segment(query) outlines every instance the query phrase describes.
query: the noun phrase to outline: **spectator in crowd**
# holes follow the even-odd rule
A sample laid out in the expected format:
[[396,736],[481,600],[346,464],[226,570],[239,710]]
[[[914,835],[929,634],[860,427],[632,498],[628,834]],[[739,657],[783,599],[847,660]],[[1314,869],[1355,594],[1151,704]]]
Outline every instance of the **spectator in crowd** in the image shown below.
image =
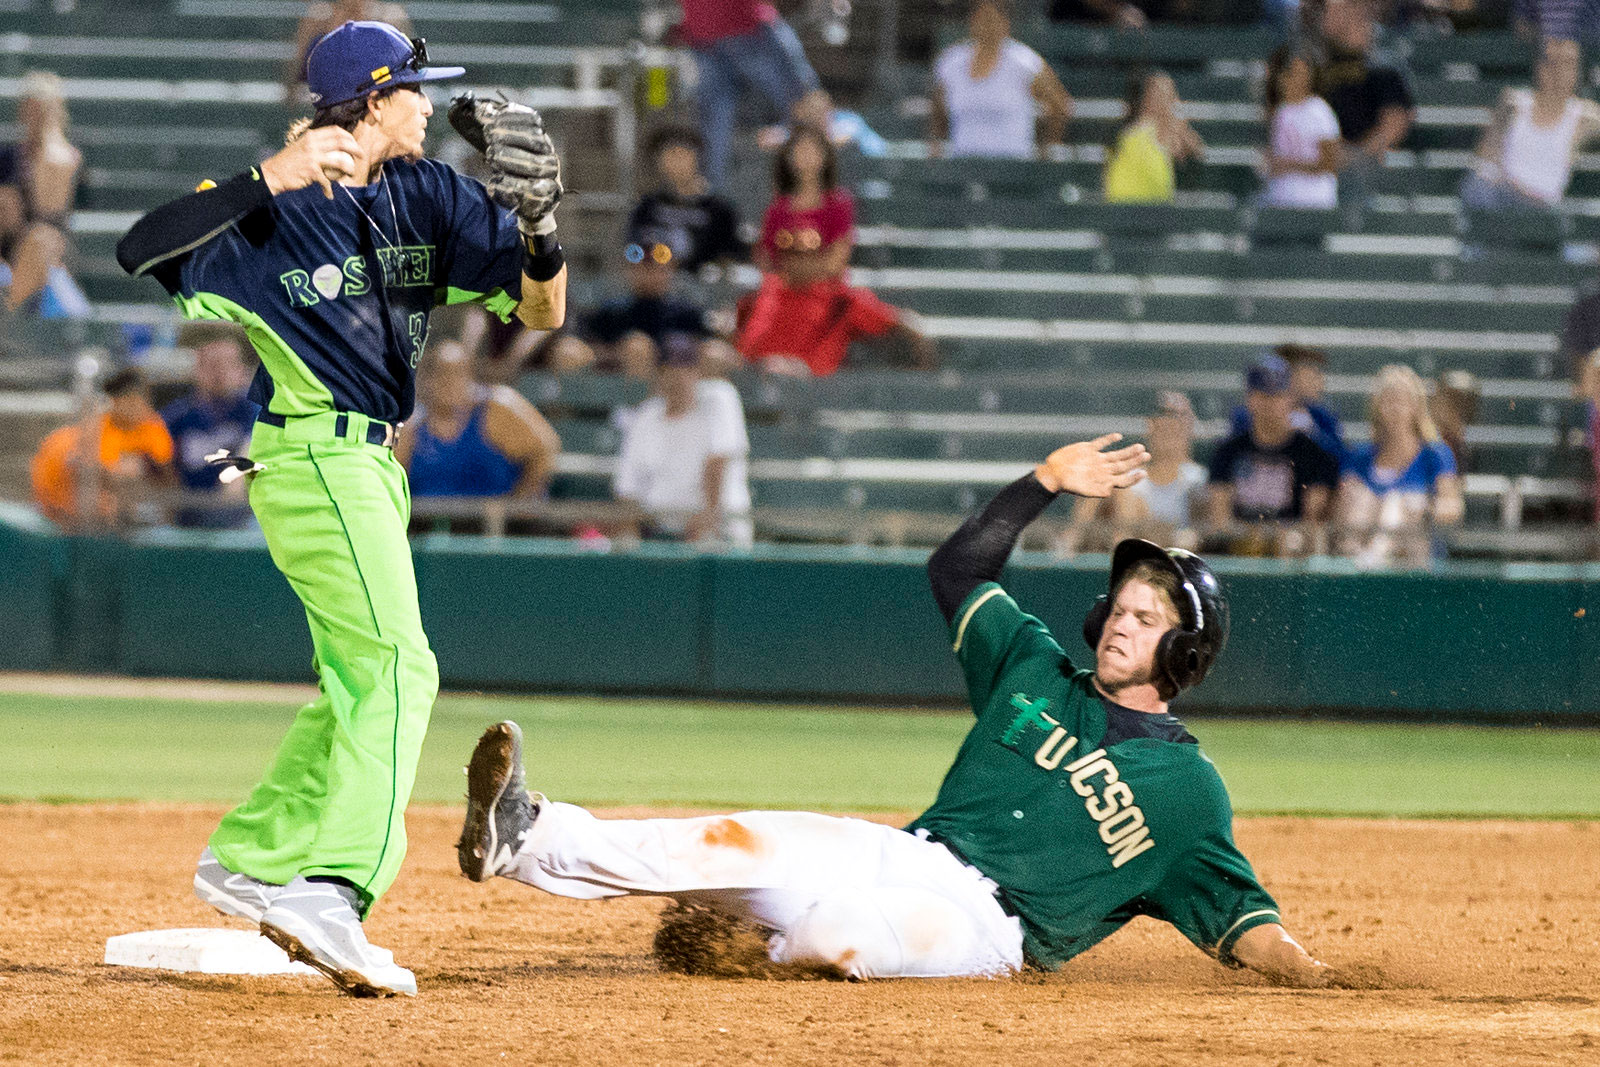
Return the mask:
[[618,371],[629,377],[652,381],[664,356],[667,338],[674,336],[693,338],[709,359],[723,363],[736,362],[734,355],[723,355],[726,345],[715,338],[705,311],[687,299],[674,294],[673,250],[646,232],[630,233],[624,251],[629,295],[606,302],[591,314],[578,316],[577,330],[563,333],[553,344],[549,361],[550,368],[560,374],[590,368],[606,371]]
[[1580,55],[1576,41],[1549,39],[1544,40],[1533,89],[1505,89],[1490,124],[1479,141],[1473,171],[1461,182],[1461,199],[1468,207],[1487,210],[1522,208],[1549,209],[1558,206],[1570,183],[1577,152],[1600,133],[1600,105],[1576,95],[1580,79]]
[[1129,81],[1125,101],[1124,116],[1108,153],[1104,171],[1104,199],[1112,203],[1171,203],[1175,197],[1176,166],[1200,158],[1206,146],[1191,125],[1177,114],[1180,102],[1172,77],[1160,71],[1136,75]]
[[707,265],[747,259],[749,248],[740,237],[738,213],[731,201],[711,191],[709,181],[701,174],[699,161],[705,145],[697,132],[687,126],[669,125],[656,130],[649,139],[646,150],[657,174],[657,189],[642,196],[630,215],[629,232],[636,235],[636,244],[664,245],[672,253],[671,266],[694,275]]
[[1277,50],[1270,59],[1266,79],[1266,104],[1269,126],[1269,146],[1266,159],[1268,181],[1264,201],[1268,206],[1327,209],[1337,206],[1337,177],[1340,161],[1341,137],[1338,121],[1328,103],[1313,92],[1314,75],[1310,61],[1301,53],[1285,46]]
[[838,186],[836,151],[824,134],[812,127],[797,127],[774,163],[776,195],[765,214],[760,243],[754,251],[755,262],[765,273],[760,289],[743,303],[741,328],[735,344],[742,356],[772,373],[825,376],[834,373],[845,359],[849,345],[858,338],[898,335],[909,345],[914,363],[926,367],[937,361],[933,345],[901,313],[864,289],[848,286],[845,276],[853,248],[854,204],[849,192]]
[[511,380],[527,366],[546,364],[561,334],[551,331],[529,329],[514,317],[506,321],[480,304],[466,303],[439,309],[435,316],[457,315],[458,321],[454,329],[446,329],[436,316],[432,329],[459,335],[464,350],[477,362],[485,379],[500,382]]
[[1429,527],[1458,524],[1465,509],[1454,457],[1443,442],[1430,416],[1425,386],[1415,371],[1403,365],[1388,365],[1379,372],[1369,408],[1372,442],[1351,448],[1344,461],[1337,508],[1341,552],[1371,566],[1399,560],[1414,564],[1426,562],[1430,555]]
[[[1247,371],[1246,382],[1250,428],[1223,441],[1214,452],[1209,471],[1209,534],[1221,550],[1250,555],[1295,555],[1322,549],[1322,525],[1328,518],[1332,495],[1338,484],[1338,461],[1292,423],[1296,402],[1291,385],[1292,372],[1287,362],[1277,355],[1265,355]],[[1245,531],[1234,531],[1235,524],[1245,524]]]
[[417,497],[503,497],[536,498],[544,493],[562,444],[555,431],[531,404],[508,385],[488,386],[476,381],[471,357],[459,342],[447,341],[432,346],[418,383],[420,405],[396,441],[395,456],[407,470],[412,494]]
[[681,35],[694,53],[698,73],[697,100],[705,151],[705,172],[713,191],[725,188],[737,110],[742,97],[752,91],[763,97],[778,116],[789,116],[796,103],[808,93],[819,88],[819,82],[794,31],[765,0],[680,0],[682,10]]
[[1398,69],[1377,61],[1372,54],[1375,28],[1370,0],[1326,0],[1321,19],[1322,60],[1316,72],[1315,89],[1328,102],[1337,118],[1342,139],[1340,193],[1353,203],[1364,203],[1371,194],[1376,175],[1383,166],[1387,152],[1399,146],[1415,123],[1415,102],[1405,77]]
[[1578,299],[1567,312],[1560,338],[1560,358],[1573,386],[1574,395],[1581,395],[1583,383],[1583,367],[1589,353],[1600,347],[1600,292],[1593,292]]
[[64,266],[69,219],[76,196],[82,164],[82,153],[68,141],[69,117],[59,76],[34,70],[21,79],[17,117],[22,136],[20,143],[0,146],[0,283],[6,310],[13,312],[27,309],[45,318],[80,318],[89,315],[88,300]]
[[969,19],[969,39],[947,48],[935,61],[929,154],[962,157],[1032,158],[1061,143],[1074,103],[1056,74],[1037,52],[1010,37],[1009,0],[972,0]]
[[1600,0],[1513,0],[1513,18],[1520,28],[1542,38],[1579,42],[1600,42]]
[[[104,384],[107,403],[88,411],[80,422],[59,428],[46,437],[32,460],[31,477],[36,503],[44,515],[67,528],[154,517],[139,506],[148,489],[173,484],[173,442],[164,423],[152,407],[149,387],[141,371],[128,367],[111,375]],[[81,481],[84,477],[96,480],[99,488]]]
[[824,89],[816,89],[802,97],[794,106],[791,113],[791,123],[763,128],[758,135],[758,143],[764,151],[776,151],[787,141],[794,124],[809,125],[826,131],[831,142],[842,151],[852,147],[866,158],[882,158],[888,154],[888,142],[871,128],[859,113],[834,107],[831,96]]
[[614,479],[614,496],[637,506],[643,514],[642,527],[624,533],[695,542],[723,542],[746,547],[754,541],[747,467],[749,445],[742,404],[737,390],[726,380],[702,379],[698,349],[691,338],[679,337],[669,341],[654,394],[640,406],[624,431]]
[[[1341,460],[1345,451],[1343,426],[1339,418],[1324,402],[1327,355],[1321,349],[1295,344],[1283,344],[1274,349],[1274,354],[1285,362],[1290,370],[1290,393],[1293,403],[1291,422],[1294,428],[1304,433],[1337,461]],[[1235,407],[1230,415],[1230,434],[1249,433],[1251,426],[1251,409],[1246,403]]]
[[293,53],[284,69],[285,102],[295,104],[300,85],[304,84],[306,60],[312,48],[324,35],[348,21],[378,21],[390,24],[409,37],[413,34],[412,24],[402,4],[377,0],[311,0],[298,26]]
[[[1160,544],[1197,550],[1197,530],[1204,515],[1203,495],[1207,481],[1207,470],[1193,459],[1192,446],[1196,418],[1189,399],[1180,392],[1164,391],[1158,395],[1155,412],[1147,419],[1147,443],[1151,457],[1145,478],[1128,489],[1115,492],[1107,499],[1079,498],[1075,501],[1072,522],[1057,543],[1057,552],[1068,557],[1087,547],[1106,551],[1127,537],[1141,537]],[[1092,545],[1085,542],[1097,526],[1110,536],[1094,538]]]
[[252,520],[246,500],[248,482],[242,478],[224,486],[218,478],[218,469],[206,463],[206,457],[222,449],[240,457],[246,455],[259,407],[247,397],[254,361],[247,358],[249,344],[242,328],[232,324],[201,322],[186,327],[178,342],[194,354],[194,389],[169,404],[160,414],[173,443],[176,472],[181,485],[190,492],[215,494],[215,507],[181,509],[175,517],[179,525],[220,528],[243,526]]
[[1476,423],[1482,394],[1481,384],[1475,374],[1465,370],[1456,369],[1446,371],[1438,377],[1429,407],[1429,411],[1442,440],[1455,458],[1458,472],[1464,474],[1473,470],[1475,465],[1473,452],[1466,442],[1466,429]]

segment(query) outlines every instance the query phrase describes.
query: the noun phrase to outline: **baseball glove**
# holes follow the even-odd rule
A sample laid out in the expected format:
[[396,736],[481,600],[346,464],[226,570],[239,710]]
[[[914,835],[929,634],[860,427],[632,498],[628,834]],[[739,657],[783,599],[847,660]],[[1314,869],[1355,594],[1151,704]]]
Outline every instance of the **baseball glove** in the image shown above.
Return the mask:
[[536,110],[505,100],[478,100],[470,91],[454,98],[447,114],[452,127],[469,143],[482,153],[493,171],[486,187],[496,201],[517,213],[520,228],[528,235],[551,233],[555,226],[552,214],[562,195],[559,158]]

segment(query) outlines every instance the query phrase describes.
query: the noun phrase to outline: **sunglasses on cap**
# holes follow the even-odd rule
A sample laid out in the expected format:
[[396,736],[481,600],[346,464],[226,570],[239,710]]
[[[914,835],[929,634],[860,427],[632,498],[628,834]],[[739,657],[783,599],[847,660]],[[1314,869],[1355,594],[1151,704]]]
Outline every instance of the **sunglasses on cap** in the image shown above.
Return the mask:
[[420,37],[409,38],[412,49],[411,57],[403,65],[403,69],[409,69],[419,72],[428,65],[428,55],[425,37]]
[[[428,53],[425,37],[409,38],[412,54],[399,66],[398,71],[412,71],[420,74],[428,64]],[[386,66],[374,72],[374,77],[368,80],[361,92],[365,92],[392,81],[394,73]],[[414,88],[414,83],[404,83]]]

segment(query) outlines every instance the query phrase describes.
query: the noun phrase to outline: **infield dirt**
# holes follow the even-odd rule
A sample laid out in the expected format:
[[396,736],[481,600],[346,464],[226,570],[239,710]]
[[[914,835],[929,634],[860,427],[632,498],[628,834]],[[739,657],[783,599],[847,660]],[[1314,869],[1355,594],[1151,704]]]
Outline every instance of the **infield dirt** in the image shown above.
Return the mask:
[[612,1067],[662,1063],[1084,1064],[1600,1064],[1600,824],[1241,819],[1236,833],[1297,934],[1324,960],[1383,973],[1382,987],[1363,991],[1290,991],[1217,966],[1167,927],[1142,919],[1057,973],[1000,980],[845,982],[691,978],[659,973],[649,953],[660,900],[571,903],[503,880],[477,887],[455,873],[453,847],[459,813],[427,808],[410,816],[411,850],[400,880],[369,922],[371,937],[416,971],[422,993],[416,1000],[353,1001],[320,980],[210,978],[104,967],[106,937],[138,929],[225,924],[189,894],[193,860],[220,811],[193,806],[0,806],[0,1060],[24,1063],[544,1063]]

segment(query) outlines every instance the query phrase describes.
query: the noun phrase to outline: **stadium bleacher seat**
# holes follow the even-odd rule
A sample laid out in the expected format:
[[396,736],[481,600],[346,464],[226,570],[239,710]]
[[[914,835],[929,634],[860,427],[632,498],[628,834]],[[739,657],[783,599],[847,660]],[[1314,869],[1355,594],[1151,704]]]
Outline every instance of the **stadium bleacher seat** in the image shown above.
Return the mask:
[[[1361,437],[1371,376],[1386,363],[1405,362],[1426,376],[1462,367],[1485,381],[1480,423],[1469,432],[1476,466],[1467,486],[1469,523],[1515,530],[1526,506],[1581,499],[1588,472],[1576,433],[1580,418],[1554,354],[1562,315],[1592,275],[1600,241],[1600,155],[1579,157],[1566,214],[1528,217],[1463,212],[1455,194],[1483,125],[1505,87],[1529,82],[1531,49],[1502,32],[1386,43],[1409,67],[1420,108],[1416,130],[1377,180],[1371,210],[1317,212],[1256,209],[1262,129],[1259,75],[1272,38],[1252,29],[1155,28],[1142,34],[1028,25],[1028,38],[1057,69],[1079,105],[1065,151],[1049,162],[924,159],[926,68],[900,70],[907,99],[867,99],[858,106],[891,146],[887,159],[845,153],[841,170],[859,205],[854,279],[920,316],[945,358],[936,375],[859,369],[815,382],[742,375],[759,525],[771,537],[927,539],[1063,437],[1114,430],[1137,434],[1159,388],[1188,392],[1201,419],[1197,452],[1210,453],[1239,394],[1239,371],[1263,348],[1290,340],[1323,346],[1330,355],[1330,403]],[[112,260],[115,241],[140,210],[272,150],[290,116],[279,87],[299,0],[83,0],[66,16],[38,3],[8,18],[0,43],[0,98],[14,96],[22,70],[50,66],[67,77],[77,139],[88,157],[85,209],[74,219],[75,265],[104,321],[79,328],[72,343],[116,344],[116,320],[166,315],[150,285],[126,278]],[[552,108],[619,107],[640,14],[636,0],[417,0],[409,10],[438,61],[468,65],[476,84],[529,88]],[[1105,205],[1098,198],[1101,166],[1130,72],[1154,65],[1169,70],[1208,149],[1205,160],[1180,171],[1176,205]],[[644,385],[614,377],[529,375],[520,386],[553,419],[565,443],[557,496],[602,499],[620,434],[611,413],[644,397]],[[753,218],[766,203],[771,160],[747,149],[736,159],[735,196]],[[592,275],[573,279],[576,298],[602,288]]]

